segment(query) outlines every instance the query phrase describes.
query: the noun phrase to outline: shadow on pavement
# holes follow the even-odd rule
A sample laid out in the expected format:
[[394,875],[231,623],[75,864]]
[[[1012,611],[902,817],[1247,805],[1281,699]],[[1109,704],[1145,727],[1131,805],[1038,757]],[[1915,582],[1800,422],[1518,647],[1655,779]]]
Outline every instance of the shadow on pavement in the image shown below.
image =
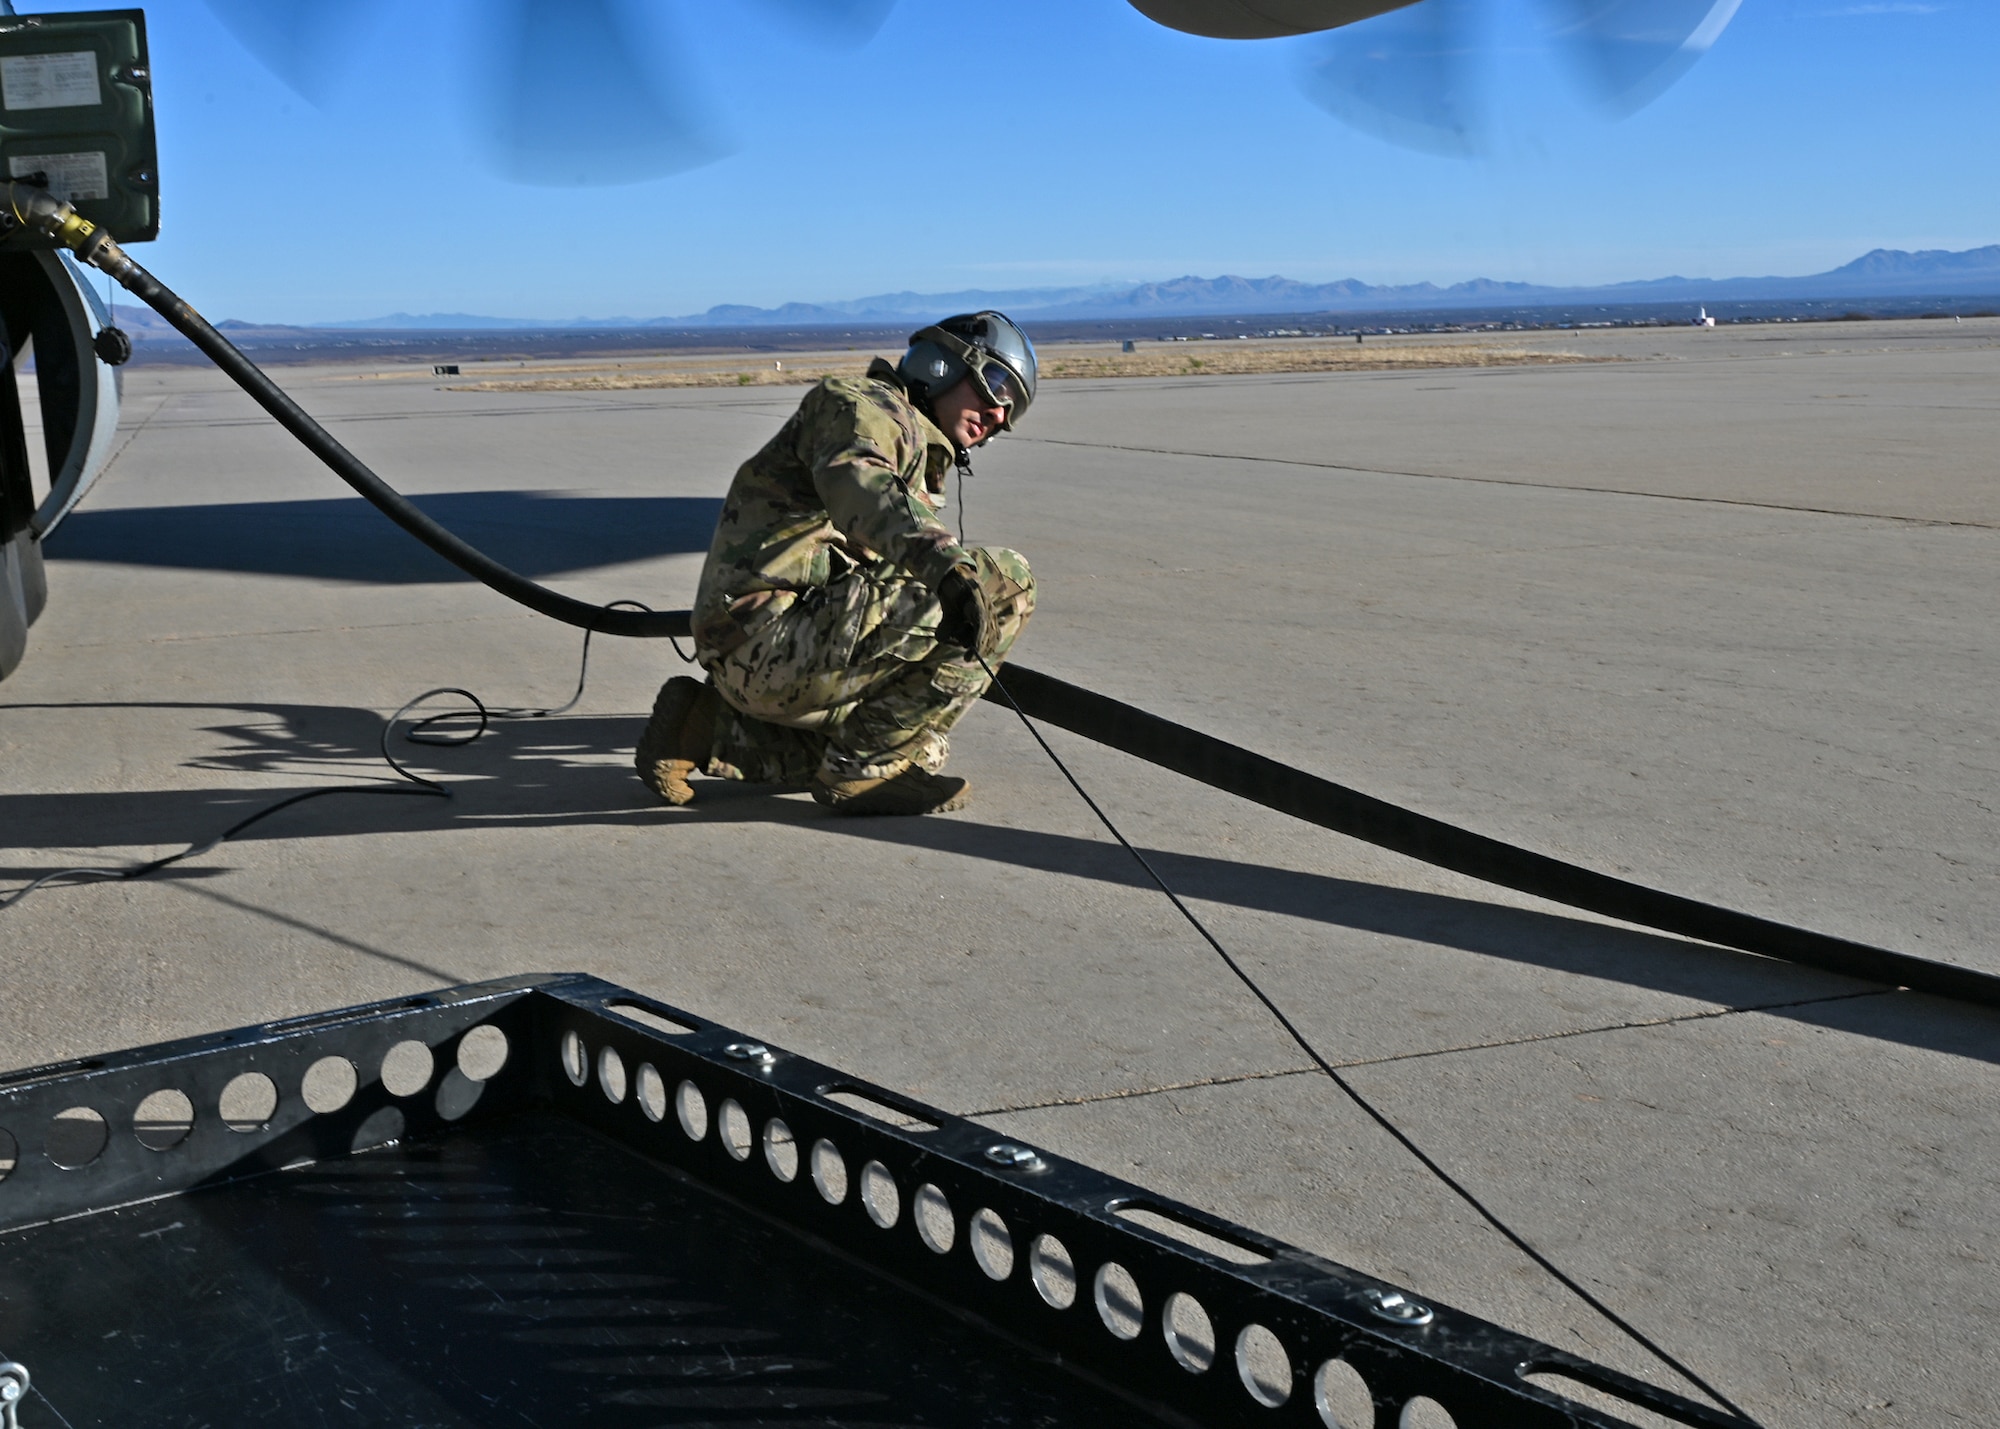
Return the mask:
[[[447,749],[395,742],[398,758],[450,787],[452,799],[328,798],[287,810],[245,832],[241,842],[357,836],[383,832],[612,825],[656,828],[669,838],[675,825],[790,824],[807,833],[915,848],[1147,891],[1154,887],[1125,851],[1107,840],[987,824],[963,817],[911,820],[838,818],[795,792],[706,780],[698,803],[682,811],[663,808],[636,782],[626,761],[641,718],[624,714],[500,721],[473,746]],[[2000,1063],[1995,1012],[1915,994],[1854,998],[1872,985],[1740,952],[1565,915],[1209,856],[1148,848],[1142,852],[1186,898],[1439,946],[1731,1007],[1761,1006],[1789,1019]],[[207,727],[229,743],[186,767],[272,778],[270,787],[0,795],[0,850],[124,848],[196,843],[287,794],[331,783],[396,784],[379,759],[382,714],[331,705],[2,705],[6,709],[193,708],[229,710],[244,717]],[[0,867],[0,879],[26,881],[76,860],[39,861]],[[161,876],[208,879],[224,871],[197,866],[165,870]]]
[[[51,559],[398,584],[434,583],[472,579],[395,527],[369,504],[357,497],[230,504],[82,510],[71,515],[51,537],[46,552]],[[512,569],[540,579],[672,554],[706,552],[715,528],[721,500],[703,497],[606,497],[530,491],[479,491],[415,496],[410,499],[429,516]]]

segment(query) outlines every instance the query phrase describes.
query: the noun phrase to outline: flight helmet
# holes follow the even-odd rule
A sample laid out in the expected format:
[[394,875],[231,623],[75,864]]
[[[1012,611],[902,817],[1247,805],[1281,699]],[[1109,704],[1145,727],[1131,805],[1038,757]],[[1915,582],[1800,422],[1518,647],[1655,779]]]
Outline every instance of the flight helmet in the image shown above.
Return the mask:
[[1038,368],[1034,345],[1014,322],[995,310],[951,316],[914,334],[897,370],[914,394],[925,406],[969,376],[980,395],[1006,412],[1000,428],[1008,431],[1034,400]]

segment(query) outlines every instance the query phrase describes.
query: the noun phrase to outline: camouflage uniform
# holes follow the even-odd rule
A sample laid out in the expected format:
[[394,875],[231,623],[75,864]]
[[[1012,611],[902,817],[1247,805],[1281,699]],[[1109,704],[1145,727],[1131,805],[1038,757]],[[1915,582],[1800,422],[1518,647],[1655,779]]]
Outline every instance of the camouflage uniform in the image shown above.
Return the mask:
[[966,567],[987,589],[1006,593],[996,668],[1033,610],[1033,582],[1025,560],[1012,550],[962,547],[937,517],[955,455],[951,440],[911,402],[891,365],[878,359],[863,378],[827,378],[812,389],[774,439],[740,468],[729,490],[700,582],[692,619],[697,655],[724,703],[706,773],[756,782],[804,784],[820,772],[839,780],[891,778],[914,764],[934,774],[948,755],[947,733],[989,683],[978,660],[958,645],[939,643],[937,584],[955,567]]

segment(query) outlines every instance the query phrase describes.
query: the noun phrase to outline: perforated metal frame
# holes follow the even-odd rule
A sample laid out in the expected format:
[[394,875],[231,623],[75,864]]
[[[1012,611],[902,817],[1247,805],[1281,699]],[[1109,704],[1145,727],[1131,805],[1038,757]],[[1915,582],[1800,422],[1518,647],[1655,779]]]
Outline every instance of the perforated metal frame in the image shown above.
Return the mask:
[[[547,1107],[968,1317],[1174,1420],[1220,1426],[1334,1425],[1332,1410],[1316,1401],[1323,1365],[1342,1360],[1367,1383],[1377,1429],[1403,1424],[1412,1401],[1433,1400],[1460,1426],[1613,1428],[1627,1422],[1553,1394],[1526,1376],[1558,1374],[1687,1426],[1730,1426],[1738,1421],[1628,1377],[1049,1153],[1007,1142],[990,1130],[590,976],[518,977],[0,1076],[0,1167],[11,1139],[20,1149],[0,1188],[0,1233],[456,1128],[505,1137],[509,1113]],[[192,1130],[172,1148],[153,1151],[134,1134],[134,1112],[152,1091],[182,1090],[196,1107]],[[88,1164],[65,1170],[45,1150],[53,1118],[85,1106],[109,1123],[107,1144]],[[268,1075],[280,1091],[275,1115],[254,1129],[234,1130],[219,1115],[223,1088],[246,1071]],[[354,1096],[335,1111],[314,1113],[302,1096],[307,1069],[324,1057],[344,1057],[358,1072]],[[399,1096],[384,1086],[380,1068],[393,1047],[411,1040],[431,1050],[432,1070],[420,1089]],[[476,1081],[457,1062],[465,1037],[483,1025],[500,1029],[510,1050],[498,1073]],[[1208,1360],[1168,1334],[1164,1310],[1175,1295],[1197,1301],[1213,1332]],[[1059,1241],[1072,1267],[1069,1299],[1045,1291],[1030,1265],[1043,1236]],[[1119,1214],[1137,1210],[1237,1253],[1216,1254]],[[951,1236],[920,1232],[920,1199],[935,1213],[940,1196],[950,1210]],[[724,1103],[740,1107],[747,1145],[728,1145]],[[774,1121],[787,1131],[791,1158],[764,1154]],[[1114,1288],[1116,1266],[1137,1286],[1137,1307]],[[1262,1370],[1241,1346],[1263,1344]],[[872,1104],[874,1116],[835,1097]]]

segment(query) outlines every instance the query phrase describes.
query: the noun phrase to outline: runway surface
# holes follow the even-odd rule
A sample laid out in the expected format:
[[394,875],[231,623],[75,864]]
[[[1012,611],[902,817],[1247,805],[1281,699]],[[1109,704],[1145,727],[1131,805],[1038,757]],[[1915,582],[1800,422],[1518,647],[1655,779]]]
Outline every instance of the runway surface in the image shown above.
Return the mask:
[[[1626,361],[1567,367],[1050,383],[1022,432],[977,455],[966,534],[1027,553],[1041,587],[1022,662],[1427,814],[1677,892],[1928,957],[2000,971],[2000,320],[1508,335]],[[680,666],[664,644],[602,641],[577,711],[500,726],[469,750],[409,750],[454,799],[319,799],[150,882],[48,889],[0,917],[0,1065],[14,1067],[518,971],[586,969],[1635,1373],[1674,1382],[1466,1212],[1317,1075],[1100,829],[1009,715],[984,705],[963,724],[952,763],[977,789],[964,814],[916,821],[837,821],[803,797],[711,781],[688,810],[651,806],[628,761],[653,689]],[[1541,1247],[1773,1427],[2000,1423],[1991,1347],[2000,1337],[2000,1015],[1605,923],[1361,846],[1055,732],[1079,776],[1333,1061]],[[498,706],[561,703],[574,681],[578,637],[466,582],[362,505],[212,372],[132,368],[122,455],[49,549],[52,596],[23,668],[0,687],[0,888],[70,864],[113,865],[199,842],[265,801],[321,783],[378,779],[381,718],[421,689],[460,684]],[[280,379],[346,443],[465,536],[575,595],[685,606],[727,477],[797,403],[797,390],[494,394],[326,366]]]

